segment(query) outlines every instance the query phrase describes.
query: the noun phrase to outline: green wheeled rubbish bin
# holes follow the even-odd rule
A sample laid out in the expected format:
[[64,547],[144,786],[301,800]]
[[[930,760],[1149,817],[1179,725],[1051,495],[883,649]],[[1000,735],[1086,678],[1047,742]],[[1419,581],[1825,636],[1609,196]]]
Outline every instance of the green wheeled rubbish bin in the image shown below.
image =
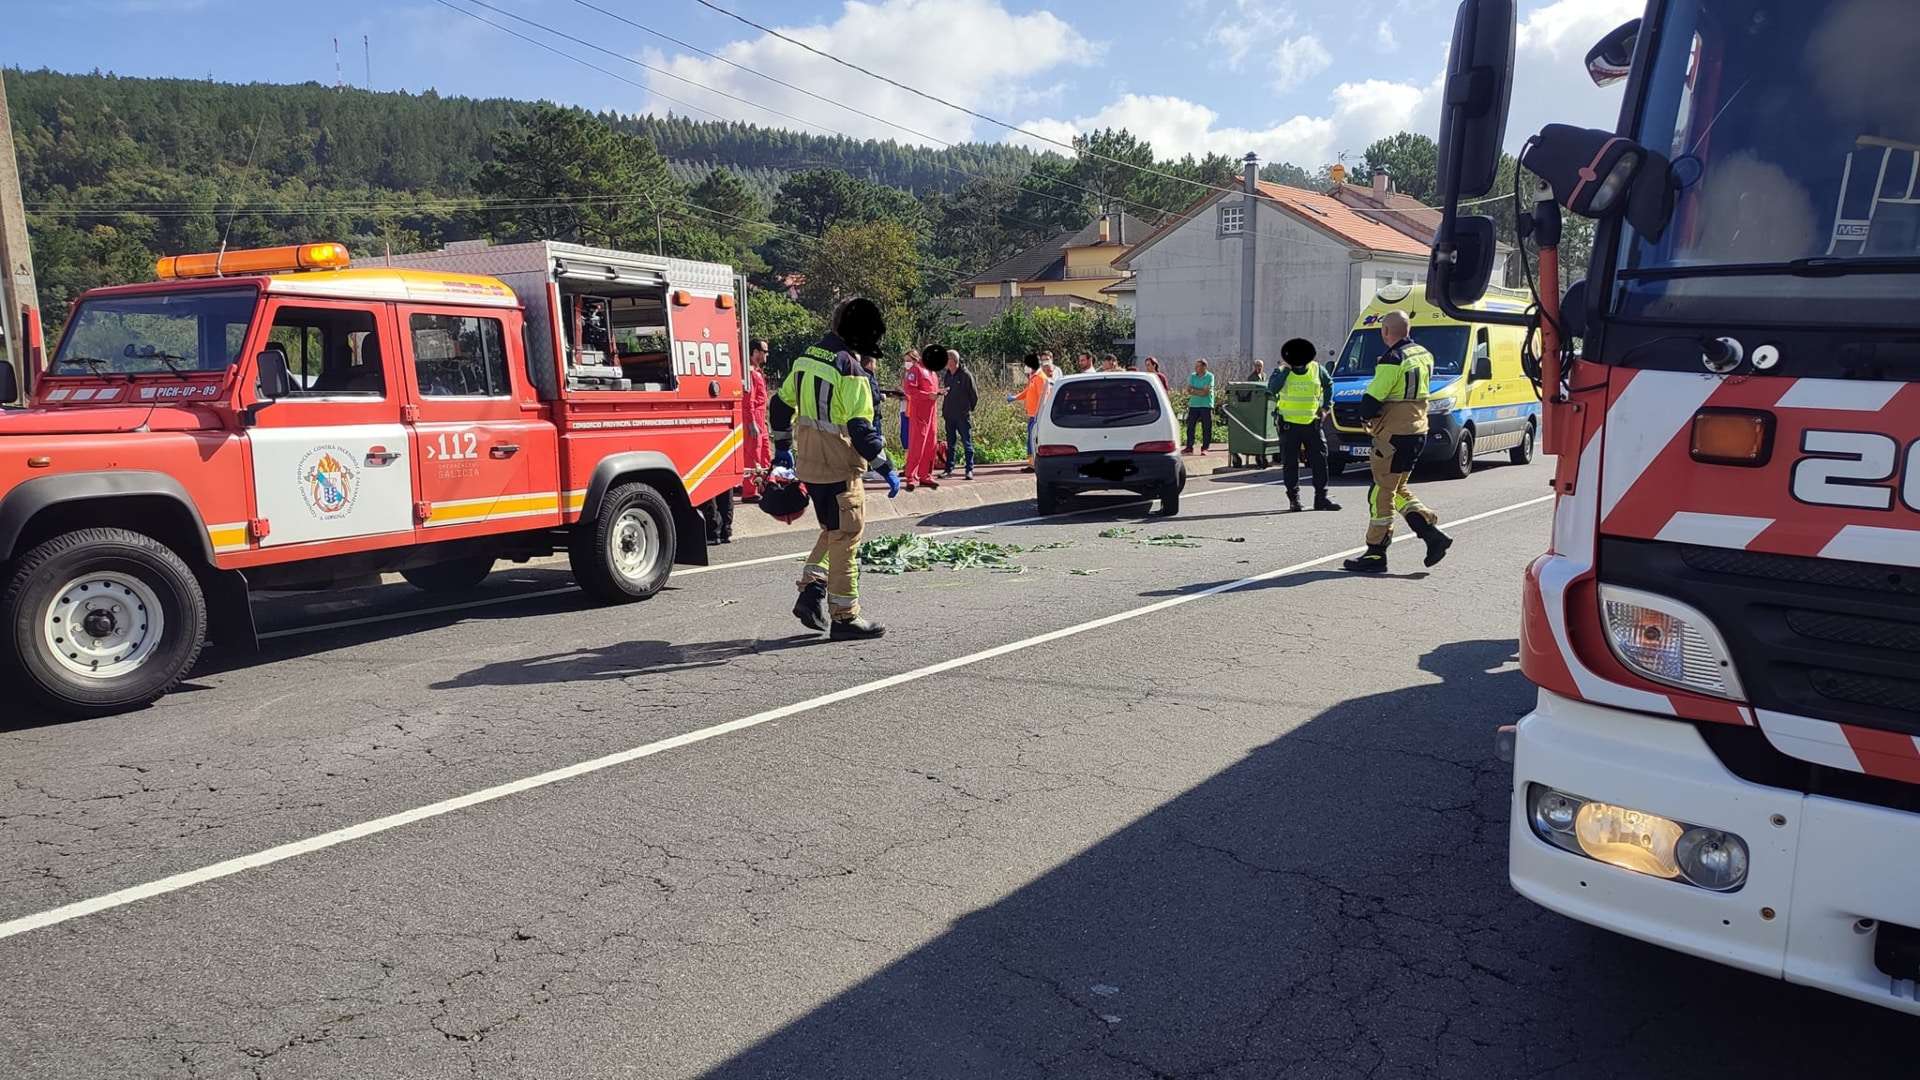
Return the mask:
[[1225,390],[1224,411],[1228,432],[1229,466],[1238,468],[1250,463],[1262,468],[1278,453],[1277,417],[1265,383],[1246,381],[1228,383]]

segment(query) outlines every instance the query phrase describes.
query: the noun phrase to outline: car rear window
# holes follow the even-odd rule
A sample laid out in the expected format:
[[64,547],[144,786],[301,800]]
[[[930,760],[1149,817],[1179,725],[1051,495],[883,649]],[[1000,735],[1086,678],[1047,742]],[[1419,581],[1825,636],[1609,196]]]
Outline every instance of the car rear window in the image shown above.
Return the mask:
[[1143,425],[1158,420],[1161,414],[1158,396],[1145,379],[1114,378],[1106,379],[1070,380],[1061,384],[1054,395],[1050,416],[1055,425],[1065,428],[1094,428]]

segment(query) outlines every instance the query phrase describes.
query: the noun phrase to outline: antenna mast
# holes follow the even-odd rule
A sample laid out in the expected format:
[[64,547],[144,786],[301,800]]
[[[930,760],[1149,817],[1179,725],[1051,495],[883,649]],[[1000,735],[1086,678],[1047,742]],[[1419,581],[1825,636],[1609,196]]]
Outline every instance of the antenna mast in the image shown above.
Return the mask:
[[365,60],[365,82],[367,91],[371,91],[371,74],[370,43],[368,35],[363,35],[363,53]]
[[332,41],[336,72],[336,90],[342,89],[344,85],[338,39],[336,35]]

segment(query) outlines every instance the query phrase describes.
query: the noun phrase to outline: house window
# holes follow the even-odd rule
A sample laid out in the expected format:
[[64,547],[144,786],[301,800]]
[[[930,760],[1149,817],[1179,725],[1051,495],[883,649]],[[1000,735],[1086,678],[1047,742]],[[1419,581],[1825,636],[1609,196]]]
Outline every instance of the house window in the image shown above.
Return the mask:
[[1020,287],[1020,295],[1024,297],[1029,297],[1046,296],[1045,286],[1026,286],[1024,285]]
[[1245,208],[1243,204],[1222,204],[1219,209],[1219,226],[1221,235],[1237,235],[1244,232],[1245,220]]

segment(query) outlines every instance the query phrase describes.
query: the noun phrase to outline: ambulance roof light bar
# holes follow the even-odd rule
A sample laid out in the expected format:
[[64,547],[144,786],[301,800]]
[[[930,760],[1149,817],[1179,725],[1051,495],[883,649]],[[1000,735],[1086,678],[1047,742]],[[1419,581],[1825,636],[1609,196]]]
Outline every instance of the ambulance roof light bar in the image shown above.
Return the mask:
[[255,249],[164,257],[156,262],[156,276],[162,280],[214,277],[238,274],[252,274],[307,270],[334,270],[346,268],[350,263],[350,253],[340,243],[324,242]]

